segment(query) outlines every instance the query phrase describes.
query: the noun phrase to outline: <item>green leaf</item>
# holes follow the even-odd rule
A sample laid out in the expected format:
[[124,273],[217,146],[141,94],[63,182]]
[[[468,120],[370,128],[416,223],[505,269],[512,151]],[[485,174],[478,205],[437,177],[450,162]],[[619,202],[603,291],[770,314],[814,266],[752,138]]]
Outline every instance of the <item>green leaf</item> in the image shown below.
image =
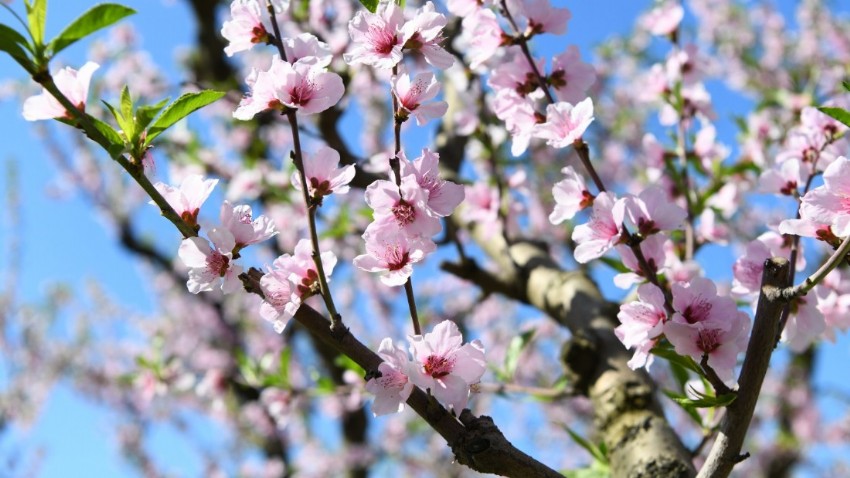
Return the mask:
[[81,39],[101,29],[113,24],[126,17],[137,12],[130,8],[116,4],[101,4],[93,7],[84,13],[70,24],[55,38],[48,45],[48,50],[55,54]]
[[503,380],[510,380],[514,375],[519,361],[519,357],[524,349],[530,342],[536,330],[530,330],[512,338],[507,350],[504,362],[503,370],[500,374]]
[[125,147],[124,142],[119,133],[110,125],[94,117],[90,116],[89,118],[94,126],[100,134],[104,136],[108,142],[108,144],[104,144],[99,141],[97,141],[111,156],[115,156],[123,151]]
[[138,107],[135,113],[135,117],[136,127],[140,130],[144,130],[166,105],[171,98],[166,98],[153,105],[147,105]]
[[135,122],[133,111],[134,107],[127,84],[122,89],[120,99],[120,110],[126,127],[122,126],[122,128],[126,136],[131,142],[135,142],[137,132]]
[[193,112],[216,101],[225,95],[225,93],[211,90],[207,90],[195,93],[188,93],[183,95],[167,107],[160,116],[149,129],[145,142],[145,146],[149,145],[154,139],[167,129],[178,121],[184,118]]
[[842,80],[842,85],[849,93],[850,91],[850,81],[845,81],[847,80],[843,81]]
[[672,374],[681,388],[684,389],[685,385],[690,378],[687,368],[675,362],[669,362]]
[[[132,123],[127,120],[118,109],[102,99],[102,103],[109,109],[116,121],[119,127],[125,135],[125,140],[129,142],[131,137],[132,129]],[[128,131],[130,132],[128,135]]]
[[818,110],[844,124],[845,125],[850,126],[850,112],[841,108],[833,107],[818,107]]
[[705,374],[704,373],[699,365],[691,358],[687,356],[679,356],[674,350],[668,346],[657,346],[651,350],[651,353],[694,372],[701,377]]
[[4,24],[0,24],[0,51],[5,51],[15,59],[19,63],[24,60],[28,62],[30,61],[29,55],[26,53],[31,50],[28,41],[20,33]]
[[379,1],[377,0],[359,0],[360,2],[369,12],[374,13],[376,12]]
[[677,403],[698,426],[702,428],[704,426],[702,417],[694,406],[682,401],[681,399],[687,399],[687,396],[670,390],[664,389],[663,393]]
[[563,425],[565,430],[577,444],[586,450],[591,454],[595,461],[605,464],[608,464],[608,458],[602,450],[577,433],[567,426]]
[[609,466],[598,462],[593,462],[590,467],[562,471],[561,474],[568,478],[610,478],[611,474]]
[[39,45],[43,45],[44,39],[44,33],[46,16],[47,0],[32,0],[25,2],[30,33],[37,48]]
[[664,393],[674,401],[683,406],[687,406],[697,408],[704,408],[725,407],[732,403],[738,395],[734,393],[729,393],[717,396],[704,395],[700,394],[700,398],[696,399],[672,392],[666,391]]
[[340,355],[335,358],[334,363],[338,366],[347,370],[351,370],[360,376],[364,376],[366,372],[363,368],[352,359],[344,355]]

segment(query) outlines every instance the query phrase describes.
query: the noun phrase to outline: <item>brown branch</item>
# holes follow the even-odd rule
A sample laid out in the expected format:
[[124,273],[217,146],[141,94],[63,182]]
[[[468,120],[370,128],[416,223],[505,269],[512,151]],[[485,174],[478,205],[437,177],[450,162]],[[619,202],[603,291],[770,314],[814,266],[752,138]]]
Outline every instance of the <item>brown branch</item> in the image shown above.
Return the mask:
[[779,292],[786,286],[789,278],[790,263],[785,258],[773,258],[765,261],[761,290],[751,335],[739,380],[738,397],[728,407],[720,425],[720,430],[704,465],[698,474],[698,478],[719,477],[727,477],[736,464],[748,456],[740,454],[770,360],[781,314],[785,304]]
[[[546,466],[514,447],[498,429],[491,418],[486,416],[475,417],[466,409],[461,414],[459,420],[422,390],[415,388],[406,403],[444,438],[451,447],[458,462],[482,473],[495,473],[503,476],[523,478],[546,477],[562,477],[559,473]],[[380,357],[360,342],[346,329],[331,330],[330,323],[326,318],[306,304],[302,304],[294,316],[295,320],[304,327],[313,335],[339,352],[348,356],[367,371],[376,371],[382,361]]]
[[688,477],[695,474],[690,455],[665,419],[661,405],[657,400],[653,381],[645,372],[632,370],[628,366],[629,354],[614,334],[617,307],[603,299],[596,285],[584,273],[562,271],[541,245],[528,241],[517,241],[508,245],[500,235],[484,236],[473,229],[473,235],[478,243],[499,266],[499,273],[488,273],[471,261],[463,265],[444,265],[445,269],[477,284],[486,292],[498,292],[536,307],[573,332],[573,341],[565,347],[564,360],[574,375],[572,379],[576,391],[586,394],[594,404],[594,420],[598,433],[609,449],[612,476]]

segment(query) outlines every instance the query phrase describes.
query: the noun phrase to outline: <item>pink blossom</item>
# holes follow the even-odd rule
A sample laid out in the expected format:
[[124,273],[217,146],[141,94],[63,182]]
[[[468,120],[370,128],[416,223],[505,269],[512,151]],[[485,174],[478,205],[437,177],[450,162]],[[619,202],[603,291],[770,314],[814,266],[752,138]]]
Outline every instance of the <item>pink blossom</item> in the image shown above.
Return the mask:
[[658,187],[654,186],[646,189],[637,196],[627,196],[623,198],[626,216],[642,236],[647,236],[662,231],[670,231],[680,229],[687,216],[687,212],[671,200],[665,192]]
[[[347,165],[341,168],[338,167],[340,158],[339,153],[335,150],[326,146],[321,146],[314,155],[303,153],[303,165],[309,186],[308,191],[312,198],[320,199],[333,193],[344,194],[349,191],[349,184],[356,174],[355,165]],[[291,180],[293,187],[300,191],[301,187],[300,174],[296,170],[292,175]]]
[[249,120],[258,113],[270,109],[284,111],[288,108],[296,109],[303,114],[312,114],[321,112],[338,103],[344,92],[344,88],[341,77],[334,73],[328,72],[315,57],[303,58],[294,64],[286,62],[275,56],[268,71],[253,71],[246,81],[252,89],[251,95],[243,98],[233,115],[236,119]]
[[850,160],[844,157],[839,157],[827,167],[823,174],[824,185],[810,191],[803,197],[800,212],[802,218],[818,223],[828,224],[836,237],[847,237],[850,233]]
[[399,110],[397,114],[399,118],[407,119],[411,113],[416,119],[418,125],[422,125],[431,119],[442,117],[448,109],[448,104],[443,101],[428,102],[438,94],[440,86],[432,72],[423,72],[415,75],[413,79],[406,73],[393,77],[392,84],[392,90],[399,103]]
[[527,148],[531,137],[535,135],[538,122],[542,120],[531,104],[524,98],[507,89],[503,89],[498,91],[492,107],[498,118],[505,121],[505,126],[512,137],[511,153],[515,156],[523,154]]
[[824,315],[818,307],[818,296],[814,292],[809,295],[797,298],[792,304],[792,312],[789,316],[785,327],[782,333],[782,341],[788,343],[789,348],[798,353],[802,352],[807,348],[826,331],[826,323]]
[[487,7],[493,3],[493,0],[448,0],[446,6],[449,12],[454,15],[461,18],[465,18],[482,9]]
[[477,340],[464,345],[462,336],[456,324],[447,320],[435,326],[432,332],[424,335],[409,336],[415,369],[410,377],[414,384],[424,389],[428,389],[436,399],[454,409],[457,414],[466,407],[469,395],[470,385],[478,383],[486,369],[484,346]]
[[[278,270],[287,276],[292,285],[290,301],[284,305],[287,314],[294,315],[304,300],[320,292],[319,278],[314,258],[311,240],[302,238],[297,243],[292,254],[283,254],[275,260],[272,266],[272,270]],[[330,282],[330,277],[337,262],[337,256],[331,251],[320,252],[320,258],[326,279]]]
[[[634,253],[631,248],[625,245],[617,245],[616,248],[622,259],[623,263],[631,272],[617,274],[612,281],[617,287],[625,289],[629,288],[635,284],[645,281],[647,276],[647,272],[643,271]],[[650,270],[649,274],[654,275],[658,273],[664,265],[666,256],[665,251],[665,246],[669,239],[664,234],[654,234],[640,242],[640,250],[645,259]]]
[[474,185],[465,187],[465,200],[460,214],[462,219],[465,223],[476,223],[476,226],[485,230],[487,234],[498,234],[501,228],[501,224],[499,220],[500,198],[498,189],[482,182],[476,182]]
[[407,353],[403,348],[395,346],[390,338],[383,338],[377,353],[384,361],[378,366],[379,377],[371,378],[365,385],[367,391],[375,395],[375,399],[372,405],[373,414],[377,416],[400,412],[404,409],[404,403],[410,395],[414,386],[409,377],[412,373],[412,366]]
[[274,330],[278,333],[282,333],[286,326],[291,315],[286,311],[292,300],[292,284],[288,277],[287,272],[281,269],[272,268],[260,279],[260,286],[264,296],[264,299],[260,307],[260,314],[263,319],[273,324]]
[[220,287],[224,293],[232,293],[241,286],[238,276],[242,271],[242,267],[233,263],[233,256],[232,252],[235,247],[235,241],[233,235],[226,229],[213,228],[209,231],[208,235],[212,241],[214,248],[210,246],[208,241],[199,237],[193,237],[183,240],[178,251],[178,256],[189,269],[188,289],[191,293],[196,294],[202,291],[211,291],[220,278],[225,278]]
[[735,383],[734,371],[737,361],[737,356],[746,349],[750,324],[749,317],[744,313],[736,310],[727,320],[725,325],[715,321],[709,322],[700,322],[692,325],[688,325],[673,321],[667,322],[664,327],[665,335],[674,346],[677,354],[689,356],[699,363],[703,356],[707,356],[708,365],[713,368],[718,375],[728,386]]
[[566,34],[567,24],[571,17],[570,11],[566,8],[555,8],[549,0],[517,0],[516,4],[518,13],[525,16],[528,20],[528,24],[527,29],[531,35],[543,33],[550,33],[556,35]]
[[431,214],[426,205],[427,201],[426,193],[419,185],[414,176],[407,176],[402,179],[400,187],[392,182],[385,180],[376,181],[369,185],[365,194],[367,203],[374,211],[375,222],[385,222],[394,224],[410,236],[417,236],[430,237],[442,230],[439,219]]
[[652,362],[652,357],[649,352],[658,337],[662,334],[664,322],[666,318],[664,293],[656,286],[648,283],[640,286],[637,291],[639,300],[622,305],[617,316],[621,323],[615,330],[615,334],[627,349],[636,348],[635,354],[628,363],[630,368],[635,369],[645,366],[648,368]]
[[288,63],[294,64],[301,60],[305,60],[311,57],[317,58],[315,61],[318,66],[326,67],[332,62],[332,55],[328,44],[319,40],[316,36],[310,33],[302,33],[297,36],[283,39],[283,45]]
[[[93,62],[88,62],[78,71],[66,66],[53,75],[54,82],[58,90],[80,111],[84,111],[88,95],[92,75],[100,66]],[[33,121],[60,118],[70,119],[74,117],[44,88],[41,94],[27,98],[23,105],[23,116],[26,121]]]
[[421,188],[426,192],[428,209],[435,215],[441,217],[449,216],[464,199],[465,195],[463,186],[441,178],[439,168],[439,155],[426,148],[422,152],[421,156],[412,161],[407,161],[402,152],[400,160],[401,167],[400,172],[402,177],[413,176]]
[[553,196],[556,203],[554,210],[549,217],[549,221],[554,225],[559,224],[566,220],[572,219],[577,212],[589,206],[593,203],[594,196],[588,190],[584,180],[580,175],[576,173],[573,167],[567,166],[562,169],[562,173],[566,174],[566,178],[556,183],[553,187]]
[[[180,186],[176,188],[161,182],[157,182],[154,186],[160,193],[179,216],[191,226],[196,226],[200,208],[209,196],[214,188],[218,183],[218,179],[205,179],[200,175],[188,175],[182,180]],[[152,200],[150,204],[155,204]]]
[[596,80],[596,74],[593,66],[581,61],[579,49],[574,45],[570,45],[566,51],[554,57],[552,61],[552,71],[548,78],[559,101],[574,103],[587,97],[587,92]]
[[759,178],[759,190],[763,192],[787,195],[794,195],[798,193],[799,187],[805,185],[810,173],[811,167],[810,163],[804,163],[798,158],[789,158],[770,169],[763,171]]
[[[539,82],[530,66],[528,61],[519,47],[511,47],[507,50],[512,54],[511,61],[501,61],[490,76],[487,83],[498,93],[502,90],[508,90],[513,94],[521,98],[531,97],[532,98],[542,98],[542,92],[539,87]],[[545,63],[544,59],[535,59],[535,63],[537,67],[538,71],[543,71]]]
[[383,69],[389,69],[398,64],[403,57],[402,49],[408,39],[401,28],[404,18],[402,10],[393,2],[381,3],[382,7],[375,14],[360,10],[349,23],[348,28],[353,46],[349,52],[343,55],[345,62],[352,66],[360,63]]
[[252,216],[252,208],[248,205],[242,205],[234,206],[228,201],[224,201],[220,211],[220,220],[223,227],[231,233],[235,240],[235,246],[232,252],[236,253],[241,249],[252,244],[264,241],[272,237],[278,233],[275,229],[273,222],[265,216],[260,216],[254,220]]
[[489,9],[482,9],[475,11],[472,15],[464,17],[462,22],[463,34],[469,43],[466,52],[470,68],[476,71],[484,63],[494,56],[502,45],[504,36],[504,32],[499,24],[494,12]]
[[249,50],[256,44],[269,42],[270,35],[263,21],[262,14],[262,8],[257,0],[235,0],[230,4],[231,16],[230,20],[225,21],[221,30],[221,34],[229,43],[224,50],[227,55],[232,57],[234,53]]
[[753,240],[747,246],[745,254],[737,259],[733,267],[733,286],[731,292],[737,295],[745,295],[758,293],[760,289],[764,266],[765,261],[773,256],[765,243],[759,240]]
[[590,221],[575,228],[571,238],[578,244],[574,251],[576,261],[580,263],[586,263],[603,255],[618,243],[621,237],[624,214],[623,204],[621,200],[617,200],[615,194],[608,192],[603,192],[598,195],[594,201]]
[[534,136],[548,140],[547,144],[557,148],[561,148],[572,145],[575,141],[579,141],[587,128],[593,120],[593,104],[589,97],[574,106],[566,102],[559,102],[547,106],[546,119],[545,123],[535,126],[534,131]]
[[698,323],[718,322],[728,328],[728,322],[737,314],[737,307],[734,300],[728,297],[718,296],[716,287],[713,281],[705,278],[697,277],[687,284],[675,283],[671,286],[673,300],[672,304],[675,311],[672,321],[692,325]]
[[652,10],[642,18],[642,24],[651,34],[660,36],[668,35],[676,31],[684,16],[684,10],[678,1],[668,1]]
[[413,272],[412,264],[419,262],[436,249],[435,244],[428,238],[409,237],[403,231],[385,223],[376,222],[369,225],[363,235],[366,246],[366,254],[355,257],[354,262],[355,266],[367,272],[381,272],[380,281],[390,287],[404,285]]
[[402,35],[406,40],[403,49],[421,52],[427,62],[436,68],[443,69],[451,67],[454,62],[454,57],[443,48],[441,44],[445,39],[442,32],[447,22],[445,15],[436,12],[433,2],[429,1],[415,13],[414,18],[404,24],[402,28]]

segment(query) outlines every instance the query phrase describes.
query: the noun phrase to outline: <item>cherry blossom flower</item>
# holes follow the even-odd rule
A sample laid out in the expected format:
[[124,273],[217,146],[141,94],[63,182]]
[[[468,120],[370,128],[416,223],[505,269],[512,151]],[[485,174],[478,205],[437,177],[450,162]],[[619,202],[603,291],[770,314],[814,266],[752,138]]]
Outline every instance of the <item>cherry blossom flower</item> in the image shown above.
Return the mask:
[[652,284],[642,284],[637,291],[639,300],[622,305],[617,317],[622,324],[615,328],[615,334],[627,349],[636,348],[635,352],[628,364],[630,368],[635,369],[645,366],[649,368],[654,358],[648,351],[654,346],[657,338],[663,333],[663,326],[666,318],[664,293],[658,287]]
[[615,194],[608,192],[603,192],[598,195],[594,201],[590,221],[575,228],[571,238],[578,244],[574,251],[576,261],[580,263],[586,263],[603,255],[618,243],[621,237],[624,214],[623,202],[616,199]]
[[[209,196],[214,188],[218,184],[218,179],[205,179],[200,175],[190,175],[183,178],[179,187],[176,188],[161,182],[157,182],[154,186],[160,193],[179,216],[191,226],[196,226],[200,208]],[[156,205],[153,201],[149,203]]]
[[581,61],[579,49],[574,45],[570,45],[566,51],[554,57],[552,61],[552,71],[547,78],[552,86],[559,101],[573,103],[578,102],[587,97],[587,92],[596,80],[596,74],[593,66]]
[[790,349],[798,353],[802,352],[807,348],[825,332],[826,328],[826,323],[824,315],[818,308],[818,300],[817,294],[813,294],[797,298],[792,304],[792,312],[789,316],[785,327],[782,333],[782,341],[787,343]]
[[518,13],[526,17],[528,21],[527,30],[532,34],[550,33],[556,35],[562,35],[566,33],[567,23],[571,17],[571,12],[565,8],[554,7],[549,0],[518,0],[516,3]]
[[675,283],[671,286],[673,300],[672,304],[675,311],[672,321],[687,324],[714,322],[723,323],[731,319],[737,312],[737,307],[734,300],[728,297],[718,296],[716,287],[713,281],[705,278],[697,277],[687,284]]
[[381,272],[380,280],[384,284],[391,287],[404,285],[413,272],[412,264],[419,262],[436,249],[435,244],[428,238],[410,237],[399,229],[385,223],[376,222],[369,225],[363,235],[366,246],[366,254],[360,255],[354,258],[354,266],[368,272]]
[[436,68],[443,69],[451,67],[454,62],[454,57],[443,48],[441,44],[445,39],[443,35],[443,30],[447,22],[445,15],[436,12],[433,2],[429,1],[418,9],[414,17],[402,26],[402,35],[406,40],[403,49],[421,52],[427,62]]
[[367,203],[374,211],[375,222],[385,222],[394,224],[412,237],[418,236],[431,237],[442,229],[439,219],[431,215],[426,205],[427,201],[426,193],[419,185],[414,176],[407,176],[402,179],[400,188],[395,183],[385,180],[376,181],[369,185],[365,194]]
[[[335,150],[326,146],[322,146],[313,154],[303,154],[303,164],[308,184],[308,193],[315,199],[320,199],[333,193],[344,194],[349,191],[349,184],[356,174],[355,165],[347,165],[341,168],[338,167],[340,158],[339,153]],[[296,170],[292,175],[291,180],[293,187],[300,191],[301,187],[300,174]]]
[[302,33],[295,37],[283,39],[284,50],[286,54],[287,61],[292,64],[296,63],[301,60],[306,60],[311,57],[315,58],[316,65],[326,67],[331,64],[332,58],[330,48],[327,43],[321,41],[314,35],[310,33]]
[[252,244],[264,241],[279,233],[275,229],[273,222],[265,216],[260,216],[254,220],[252,216],[252,208],[248,205],[242,205],[234,206],[228,201],[224,201],[220,211],[220,219],[223,228],[227,229],[231,233],[235,240],[235,246],[232,252],[237,253],[241,249]]
[[231,18],[223,23],[221,34],[229,43],[224,50],[227,55],[231,56],[238,52],[249,50],[256,44],[269,42],[270,36],[268,30],[263,21],[262,14],[262,8],[257,0],[235,0],[230,4]]
[[431,119],[442,117],[448,109],[448,104],[444,101],[437,101],[429,102],[438,94],[440,86],[432,72],[417,73],[412,80],[407,73],[393,77],[392,84],[392,90],[399,103],[398,117],[405,120],[412,114],[416,119],[418,125],[422,125]]
[[653,185],[641,192],[639,196],[627,196],[623,198],[626,216],[642,236],[647,236],[662,231],[669,231],[681,228],[683,223],[687,216],[687,212],[682,208],[674,203],[663,190]]
[[471,15],[464,17],[462,24],[464,38],[468,41],[468,45],[465,49],[470,68],[477,71],[481,66],[497,53],[502,45],[504,32],[499,24],[494,12],[489,9],[483,8],[477,10]]
[[678,1],[669,1],[653,9],[642,18],[642,24],[651,34],[661,36],[668,35],[677,30],[678,27],[684,16],[684,10]]
[[286,62],[275,56],[268,71],[253,71],[246,81],[252,89],[251,95],[243,98],[233,115],[235,119],[249,120],[258,113],[270,109],[284,111],[288,108],[297,109],[300,114],[312,114],[321,112],[338,103],[344,92],[341,76],[327,71],[315,57],[303,58],[294,64]]
[[559,102],[547,106],[546,119],[545,123],[535,126],[534,135],[539,138],[546,139],[549,145],[558,148],[569,146],[579,140],[593,120],[593,104],[589,97],[574,106],[566,102]]
[[260,314],[263,319],[273,324],[274,330],[278,333],[282,333],[286,326],[291,315],[287,309],[292,300],[292,284],[288,276],[287,272],[281,269],[272,268],[260,279],[260,286],[264,296],[264,299],[260,307]]
[[[88,95],[92,75],[99,67],[98,63],[88,62],[78,71],[66,66],[53,75],[54,82],[58,90],[80,111],[84,111]],[[23,116],[26,121],[33,121],[60,118],[70,119],[74,117],[44,88],[41,94],[29,97],[23,103]]]
[[498,91],[492,107],[498,118],[505,122],[505,126],[512,137],[511,153],[515,156],[519,156],[525,152],[532,136],[536,136],[536,128],[542,119],[528,101],[506,88]]
[[805,163],[798,158],[789,158],[770,169],[763,171],[759,178],[759,190],[763,192],[787,195],[793,195],[798,193],[798,188],[804,185],[810,174],[811,168],[811,163]]
[[674,346],[677,354],[689,356],[699,363],[703,356],[707,356],[707,363],[728,386],[735,383],[734,371],[738,355],[746,349],[750,324],[750,320],[747,314],[736,310],[733,315],[728,318],[728,323],[722,325],[717,322],[699,322],[691,326],[673,321],[665,323],[664,331],[667,338]]
[[[285,304],[285,311],[292,317],[305,299],[320,292],[319,277],[313,255],[312,244],[310,240],[303,238],[297,242],[293,254],[283,254],[275,260],[272,266],[272,270],[278,270],[285,274],[292,284],[292,291],[289,303]],[[324,251],[319,254],[323,269],[327,281],[330,282],[330,278],[337,262],[337,256],[331,251]]]
[[847,237],[850,233],[850,160],[844,157],[839,157],[827,167],[823,174],[824,185],[811,190],[803,197],[800,210],[801,218],[815,222],[829,225],[836,237]]
[[771,251],[765,243],[757,239],[752,241],[748,244],[744,255],[738,258],[733,266],[733,282],[731,292],[736,295],[748,295],[758,293],[760,289],[764,266],[765,261],[772,256]]
[[202,291],[211,291],[220,278],[224,278],[221,288],[224,293],[231,293],[238,289],[241,284],[237,276],[242,272],[242,267],[233,263],[233,256],[232,252],[235,247],[235,240],[232,234],[226,229],[212,228],[208,234],[215,248],[211,247],[207,240],[199,237],[192,237],[183,240],[178,250],[178,256],[189,269],[188,289],[191,293],[196,294]]
[[561,170],[567,177],[553,185],[553,195],[556,205],[548,220],[554,225],[559,224],[566,220],[572,219],[578,211],[592,205],[594,197],[588,190],[584,180],[570,165]]
[[469,397],[470,385],[479,382],[486,369],[485,353],[483,345],[477,340],[462,345],[463,338],[455,322],[446,320],[435,326],[432,332],[424,335],[408,336],[415,369],[410,377],[414,384],[424,389],[429,389],[432,395],[442,403],[452,408],[458,413],[465,408]]
[[408,379],[412,372],[412,366],[406,350],[393,344],[391,338],[384,338],[381,343],[377,352],[384,361],[378,366],[379,377],[370,378],[365,385],[367,391],[375,395],[375,399],[372,405],[373,416],[378,416],[400,412],[404,409],[404,403],[412,392],[414,384]]
[[403,11],[393,2],[381,3],[376,14],[360,10],[349,23],[348,28],[353,46],[349,52],[343,55],[344,61],[350,65],[364,64],[383,69],[389,69],[398,64],[403,57],[402,49],[408,39],[401,28],[404,21]]
[[419,185],[427,194],[427,207],[435,215],[441,217],[449,216],[465,198],[464,187],[453,182],[441,179],[439,169],[439,155],[426,148],[422,152],[421,156],[412,161],[406,161],[403,153],[401,154],[400,171],[402,177],[413,176]]
[[[623,289],[627,289],[636,284],[646,280],[646,271],[643,271],[640,264],[631,248],[625,245],[617,245],[616,248],[622,259],[623,263],[631,272],[622,273],[615,275],[613,281],[616,286]],[[650,270],[648,274],[657,274],[665,264],[665,246],[669,240],[664,234],[654,234],[640,242],[640,249],[645,259]]]

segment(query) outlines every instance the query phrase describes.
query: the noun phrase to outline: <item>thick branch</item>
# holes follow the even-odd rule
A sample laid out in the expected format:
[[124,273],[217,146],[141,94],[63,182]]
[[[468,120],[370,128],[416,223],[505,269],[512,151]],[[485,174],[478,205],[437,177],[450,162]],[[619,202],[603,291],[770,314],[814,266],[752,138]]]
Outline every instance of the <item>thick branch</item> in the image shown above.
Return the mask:
[[[528,478],[541,477],[560,477],[561,475],[517,449],[505,438],[489,417],[474,417],[468,410],[462,413],[459,421],[431,397],[420,389],[415,388],[406,403],[444,438],[452,448],[458,462],[482,473],[496,473],[504,476]],[[331,330],[329,321],[324,317],[306,304],[302,304],[296,313],[294,318],[312,334],[339,352],[348,356],[367,371],[376,371],[382,361],[380,357],[360,342],[346,329]]]
[[729,405],[720,426],[720,431],[706,461],[697,478],[720,477],[727,477],[736,464],[747,457],[740,454],[770,360],[781,314],[785,304],[778,292],[787,285],[790,264],[785,258],[772,258],[765,261],[761,290],[751,335],[739,380],[739,388],[736,400]]
[[483,236],[474,233],[476,240],[500,266],[498,274],[489,274],[474,265],[448,266],[451,272],[468,271],[458,275],[476,283],[486,291],[502,293],[539,308],[572,332],[574,339],[565,349],[564,360],[574,374],[575,389],[587,394],[593,402],[595,423],[600,437],[608,447],[613,476],[652,477],[686,477],[695,475],[690,455],[666,421],[660,404],[656,398],[654,383],[645,372],[631,370],[627,365],[629,354],[614,334],[616,306],[604,300],[595,284],[582,273],[562,271],[541,245],[528,241],[521,241],[508,245],[500,235]]

